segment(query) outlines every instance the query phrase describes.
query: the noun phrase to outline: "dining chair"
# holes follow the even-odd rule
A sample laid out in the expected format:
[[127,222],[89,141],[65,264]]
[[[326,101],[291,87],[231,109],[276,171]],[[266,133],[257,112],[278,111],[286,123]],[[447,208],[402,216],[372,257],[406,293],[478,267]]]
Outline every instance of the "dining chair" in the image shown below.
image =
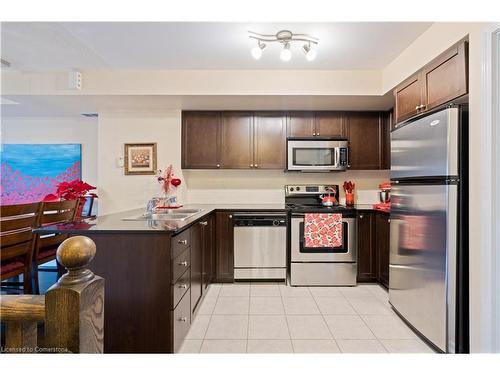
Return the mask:
[[[58,276],[62,275],[63,269],[58,263],[56,268],[48,268],[40,269],[40,265],[47,263],[56,259],[56,253],[57,249],[62,242],[70,236],[67,234],[59,234],[38,234],[36,238],[34,260],[34,267],[35,293],[39,294],[39,272],[58,272]],[[68,201],[50,202],[42,202],[42,206],[40,212],[40,218],[39,222],[40,226],[55,224],[61,224],[74,221],[77,211],[78,200],[66,200]]]
[[[16,285],[23,285],[23,292],[26,294],[32,292],[32,263],[35,240],[33,229],[37,227],[39,220],[39,216],[41,207],[41,203],[30,203],[28,204],[21,204],[0,206],[0,242],[1,264],[1,275],[2,287],[10,287]],[[9,282],[3,281],[19,275],[23,275],[23,283],[17,282]]]

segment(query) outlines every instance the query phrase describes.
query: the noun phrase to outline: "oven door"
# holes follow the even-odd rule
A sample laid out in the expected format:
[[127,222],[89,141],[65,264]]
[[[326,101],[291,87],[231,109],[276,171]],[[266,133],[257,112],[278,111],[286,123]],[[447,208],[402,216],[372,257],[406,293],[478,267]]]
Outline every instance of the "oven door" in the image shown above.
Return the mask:
[[343,170],[347,168],[347,142],[335,140],[300,140],[288,139],[287,146],[287,170],[292,171],[305,171],[316,172],[336,170]]
[[357,257],[356,218],[343,218],[343,246],[335,248],[308,248],[304,247],[304,217],[292,217],[291,224],[291,262],[357,262]]

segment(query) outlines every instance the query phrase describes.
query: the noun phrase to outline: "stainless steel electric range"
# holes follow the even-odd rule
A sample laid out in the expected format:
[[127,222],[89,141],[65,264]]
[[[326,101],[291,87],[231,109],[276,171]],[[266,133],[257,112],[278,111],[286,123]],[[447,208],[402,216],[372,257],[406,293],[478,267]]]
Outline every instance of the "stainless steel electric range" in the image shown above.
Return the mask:
[[[291,258],[290,279],[291,286],[351,286],[356,284],[357,266],[357,228],[356,213],[354,209],[339,204],[332,207],[326,207],[322,205],[321,200],[322,195],[333,189],[338,203],[339,193],[339,185],[286,185],[285,190],[285,203],[291,214],[291,226],[290,249]],[[310,248],[304,247],[304,218],[306,213],[341,213],[343,226],[342,235],[343,239],[341,247],[330,247]]]

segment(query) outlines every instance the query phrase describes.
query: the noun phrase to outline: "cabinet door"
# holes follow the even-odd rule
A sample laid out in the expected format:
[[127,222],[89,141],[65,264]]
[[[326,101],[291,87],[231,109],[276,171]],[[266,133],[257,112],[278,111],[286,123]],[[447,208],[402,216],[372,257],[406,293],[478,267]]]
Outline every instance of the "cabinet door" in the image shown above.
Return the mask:
[[198,307],[198,303],[201,297],[202,293],[202,228],[200,224],[196,224],[191,227],[191,307],[193,314]]
[[468,45],[465,41],[448,50],[424,68],[423,72],[425,88],[424,97],[426,106],[425,110],[429,110],[443,104],[467,93],[468,89],[467,84],[468,80],[467,63],[467,49]]
[[215,242],[214,244],[215,235],[214,237],[215,223],[214,216],[212,215],[201,223],[203,230],[203,262],[202,283],[203,285],[202,290],[204,291],[209,285],[213,281],[214,255],[214,250]]
[[315,133],[315,121],[314,112],[290,112],[288,117],[287,130],[287,135],[293,137],[312,137]]
[[333,137],[344,137],[346,136],[344,116],[342,112],[317,112],[316,115],[315,122],[316,136]]
[[233,234],[233,230],[232,213],[224,212],[216,212],[216,247],[215,262],[216,282],[234,282],[234,257]]
[[391,166],[391,151],[390,134],[393,127],[393,109],[392,111],[387,112],[382,115],[383,126],[382,131],[382,153],[383,151],[382,160],[382,169],[389,170]]
[[347,128],[349,143],[349,163],[350,169],[366,170],[382,168],[383,150],[382,144],[383,142],[383,126],[380,113],[374,112],[352,112],[347,115]]
[[286,131],[285,118],[282,113],[274,113],[256,113],[254,119],[254,168],[263,169],[278,169],[283,170],[285,167],[285,144],[286,140],[285,135]]
[[189,169],[205,169],[216,168],[220,164],[219,160],[220,130],[220,112],[183,112],[182,117],[182,168]]
[[251,113],[237,112],[223,112],[222,117],[221,157],[221,164],[223,168],[232,169],[244,169],[253,168],[253,134],[252,127],[253,117]]
[[376,227],[377,239],[376,243],[377,251],[377,277],[378,281],[387,287],[389,287],[389,264],[390,242],[390,216],[386,214],[376,213]]
[[375,223],[374,216],[369,212],[363,212],[358,215],[358,259],[357,266],[358,270],[357,279],[358,282],[370,282],[376,280],[376,272],[375,235]]
[[424,90],[422,81],[423,81],[421,73],[419,72],[411,77],[400,85],[394,90],[395,104],[396,124],[406,119],[415,115],[420,111],[419,107],[424,103],[423,92]]

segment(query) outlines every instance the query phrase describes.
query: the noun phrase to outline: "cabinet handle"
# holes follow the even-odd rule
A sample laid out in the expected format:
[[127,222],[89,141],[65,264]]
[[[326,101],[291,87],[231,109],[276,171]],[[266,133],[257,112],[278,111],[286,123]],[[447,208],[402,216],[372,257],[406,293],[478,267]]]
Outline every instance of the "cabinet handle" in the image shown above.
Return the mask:
[[388,219],[388,223],[392,222],[391,221],[391,219]]
[[183,262],[178,262],[178,265],[186,267],[188,266],[188,262],[186,261],[181,261]]
[[363,215],[362,214],[358,216],[360,217],[358,218],[363,219]]
[[420,106],[417,105],[415,108],[415,110],[417,110],[418,111],[420,107]]
[[219,168],[220,168],[220,164],[217,164],[216,167]]
[[208,222],[207,221],[203,221],[203,222],[198,223],[203,226],[207,226],[208,224]]
[[179,287],[181,289],[187,289],[187,284],[180,284]]
[[186,239],[184,240],[178,240],[178,244],[180,244],[187,245],[188,241]]
[[316,136],[316,133],[313,133],[313,136]]
[[258,168],[258,164],[255,164],[254,167],[257,168]]
[[227,216],[231,219],[233,216],[234,215],[231,215]]
[[187,320],[187,318],[186,317],[183,317],[179,318],[179,321],[184,322],[188,321]]
[[425,106],[427,105],[424,104],[420,105],[421,110],[422,109],[425,109],[427,107]]
[[316,136],[320,136],[320,133],[318,132],[317,131]]

